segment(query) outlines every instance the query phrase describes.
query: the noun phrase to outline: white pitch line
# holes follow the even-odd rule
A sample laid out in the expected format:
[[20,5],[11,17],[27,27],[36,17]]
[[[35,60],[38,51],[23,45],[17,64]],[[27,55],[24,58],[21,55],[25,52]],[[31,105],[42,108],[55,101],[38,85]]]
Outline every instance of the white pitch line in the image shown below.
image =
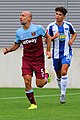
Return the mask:
[[0,100],[6,100],[17,99],[22,99],[27,97],[8,97],[6,98],[0,98]]
[[[0,100],[5,100],[18,99],[22,99],[26,98],[26,96],[24,97],[10,97],[4,98],[0,98]],[[60,96],[60,94],[55,94],[51,95],[45,95],[35,96],[36,98],[45,97],[51,97]],[[70,93],[65,95],[71,95],[72,96],[76,95],[80,95],[80,93]]]
[[[36,97],[54,97],[52,96],[56,97],[54,96],[60,96],[60,94],[56,94],[52,95],[47,95],[35,96]],[[65,94],[68,95],[79,95],[80,93],[68,93],[70,94]]]

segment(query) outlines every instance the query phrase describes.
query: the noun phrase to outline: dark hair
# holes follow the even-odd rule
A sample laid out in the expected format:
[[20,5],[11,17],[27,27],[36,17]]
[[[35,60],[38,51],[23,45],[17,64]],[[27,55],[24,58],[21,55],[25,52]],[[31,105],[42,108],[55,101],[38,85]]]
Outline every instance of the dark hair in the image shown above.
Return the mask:
[[60,11],[62,14],[63,12],[64,17],[66,15],[67,11],[64,7],[59,7],[55,8],[56,13],[58,11]]

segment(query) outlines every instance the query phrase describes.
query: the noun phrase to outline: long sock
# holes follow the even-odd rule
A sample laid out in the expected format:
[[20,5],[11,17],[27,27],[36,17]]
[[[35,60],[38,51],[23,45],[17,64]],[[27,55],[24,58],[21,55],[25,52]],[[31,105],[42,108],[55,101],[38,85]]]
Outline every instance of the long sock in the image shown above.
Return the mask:
[[56,78],[59,88],[61,89],[61,78]]
[[67,84],[68,79],[67,75],[63,76],[61,78],[61,95],[64,94],[65,96],[66,92]]
[[36,104],[36,102],[34,98],[34,93],[32,89],[27,91],[26,90],[26,95],[31,104]]

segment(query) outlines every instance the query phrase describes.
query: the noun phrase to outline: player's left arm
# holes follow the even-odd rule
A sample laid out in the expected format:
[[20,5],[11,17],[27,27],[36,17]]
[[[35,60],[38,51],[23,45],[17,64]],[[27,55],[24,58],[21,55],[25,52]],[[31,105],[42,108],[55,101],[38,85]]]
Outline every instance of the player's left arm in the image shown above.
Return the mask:
[[51,37],[46,31],[46,35],[45,35],[47,47],[46,54],[48,57],[48,59],[51,58],[51,50],[50,52],[51,46]]
[[73,33],[75,34],[72,34],[71,38],[68,43],[70,45],[72,45],[75,39],[76,39],[77,33]]
[[71,37],[68,43],[70,45],[72,45],[77,36],[76,30],[74,28],[72,24],[70,24],[70,31]]
[[50,52],[51,44],[51,37],[45,29],[41,26],[40,27],[40,31],[41,29],[40,33],[44,38],[44,40],[47,45],[46,54],[49,60],[50,57],[51,59],[51,50]]

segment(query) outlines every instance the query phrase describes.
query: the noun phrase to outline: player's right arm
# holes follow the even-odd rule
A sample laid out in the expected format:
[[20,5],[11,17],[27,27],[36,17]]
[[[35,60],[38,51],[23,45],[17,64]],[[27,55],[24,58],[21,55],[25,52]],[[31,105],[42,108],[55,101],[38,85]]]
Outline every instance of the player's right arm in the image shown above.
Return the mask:
[[57,34],[56,32],[54,36],[51,36],[51,41],[52,41],[57,38],[58,38],[60,34],[59,33],[58,31]]
[[57,38],[58,38],[60,34],[61,33],[57,32],[54,34],[53,35],[53,30],[52,26],[53,26],[55,22],[52,23],[48,25],[46,30],[51,37],[51,41],[52,41]]
[[16,43],[15,43],[9,48],[4,48],[3,51],[4,55],[10,52],[17,50],[20,46],[20,44]]
[[20,39],[20,35],[19,35],[21,31],[20,30],[22,29],[18,29],[16,32],[16,37],[15,41],[12,46],[8,48],[4,48],[3,51],[4,55],[10,52],[12,52],[16,50],[20,47],[21,42]]

